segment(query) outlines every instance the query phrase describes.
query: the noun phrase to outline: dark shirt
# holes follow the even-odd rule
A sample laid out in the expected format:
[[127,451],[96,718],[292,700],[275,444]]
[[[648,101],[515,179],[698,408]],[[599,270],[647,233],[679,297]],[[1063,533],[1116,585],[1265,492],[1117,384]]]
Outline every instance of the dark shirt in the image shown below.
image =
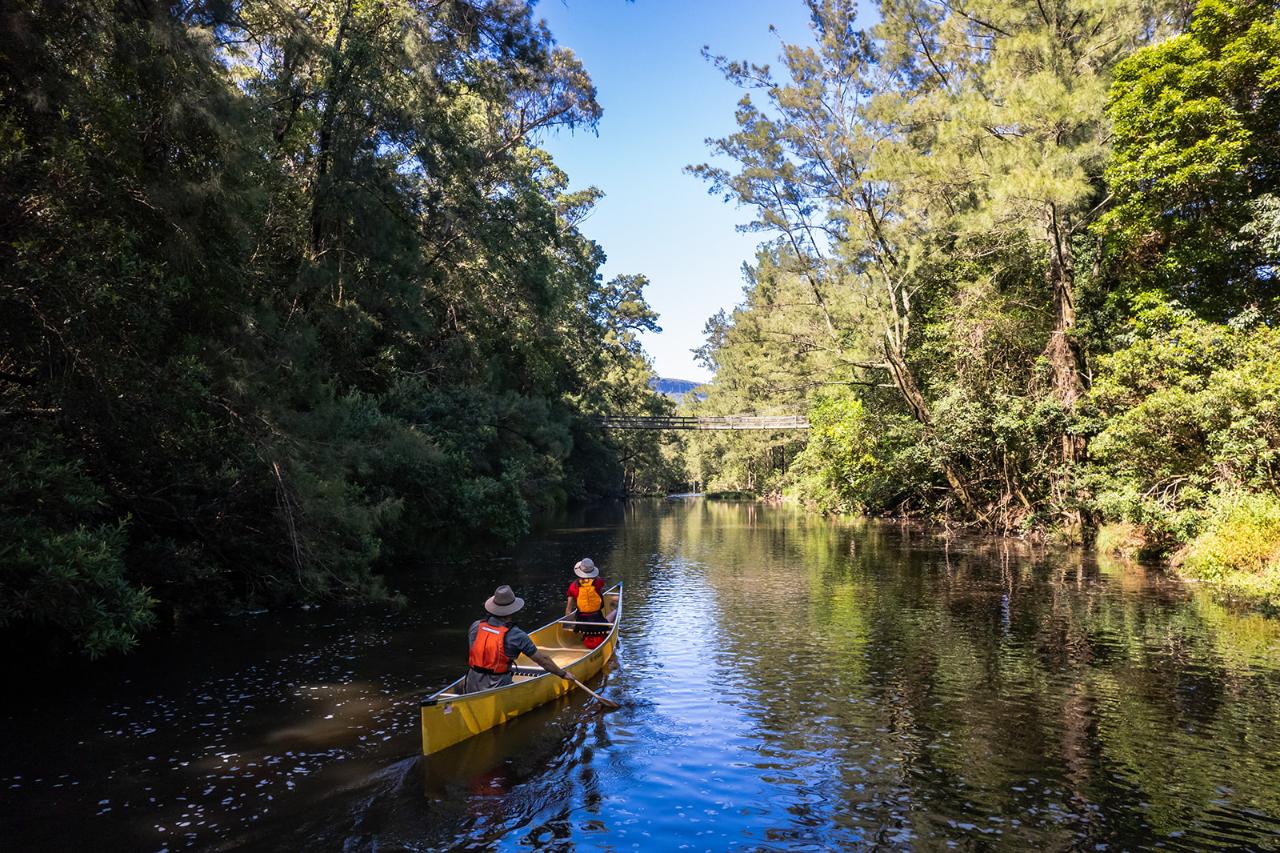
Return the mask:
[[478,620],[471,625],[468,632],[469,649],[474,644],[480,624],[484,621],[495,627],[511,625],[504,638],[504,652],[511,660],[515,666],[515,659],[522,653],[531,658],[539,650],[525,631],[507,620],[500,617],[490,616],[486,620]]

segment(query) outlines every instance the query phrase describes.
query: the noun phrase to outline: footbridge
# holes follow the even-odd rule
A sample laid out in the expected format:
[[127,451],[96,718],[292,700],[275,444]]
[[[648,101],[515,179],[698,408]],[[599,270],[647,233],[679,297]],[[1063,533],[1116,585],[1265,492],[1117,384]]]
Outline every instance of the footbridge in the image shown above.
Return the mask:
[[643,416],[605,415],[594,419],[602,428],[616,430],[806,430],[811,426],[805,416],[789,415],[756,416],[752,415],[707,416],[702,417],[688,416]]

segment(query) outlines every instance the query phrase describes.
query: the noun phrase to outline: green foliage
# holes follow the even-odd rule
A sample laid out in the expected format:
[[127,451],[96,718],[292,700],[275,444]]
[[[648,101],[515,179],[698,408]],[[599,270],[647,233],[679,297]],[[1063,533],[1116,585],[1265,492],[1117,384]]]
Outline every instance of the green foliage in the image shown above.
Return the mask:
[[809,442],[778,454],[767,436],[727,434],[689,440],[691,476],[721,488],[777,489],[826,509],[939,515],[1005,532],[1044,534],[1101,523],[1100,549],[1133,554],[1166,553],[1211,529],[1234,530],[1217,509],[1231,495],[1264,502],[1280,492],[1280,344],[1275,313],[1280,252],[1280,9],[1253,0],[1202,0],[1189,17],[1184,3],[987,1],[955,5],[884,0],[876,28],[860,32],[851,2],[811,2],[811,41],[785,45],[778,68],[714,59],[729,80],[744,89],[736,132],[711,144],[738,167],[699,166],[693,170],[753,213],[749,228],[775,234],[748,271],[743,303],[709,321],[702,359],[717,372],[701,411],[810,412]]
[[0,54],[0,198],[6,225],[0,245],[0,412],[17,458],[36,452],[101,500],[99,516],[47,523],[34,505],[12,506],[4,521],[33,531],[9,585],[27,597],[5,617],[15,625],[61,619],[90,653],[128,646],[149,604],[120,590],[101,597],[102,634],[69,596],[32,581],[68,551],[96,585],[150,589],[165,611],[330,595],[385,595],[376,571],[388,562],[416,559],[429,544],[516,539],[535,513],[568,500],[621,492],[660,450],[653,438],[615,441],[591,424],[590,415],[661,411],[637,334],[657,327],[639,275],[600,281],[603,252],[576,229],[599,192],[567,192],[567,178],[536,144],[540,132],[595,123],[601,115],[589,77],[521,2],[331,4],[304,11],[271,2],[137,4],[74,0],[55,5],[21,1],[5,14],[9,38]]
[[[708,416],[739,414],[794,414],[804,409],[816,364],[828,364],[830,353],[808,344],[807,332],[823,320],[813,304],[809,282],[795,268],[792,257],[783,250],[761,250],[755,267],[749,268],[745,303],[728,316],[722,313],[706,322],[708,344],[697,352],[702,363],[716,372],[715,382],[682,400],[681,414]],[[783,492],[786,467],[803,445],[803,437],[793,432],[707,431],[687,433],[683,439],[683,454],[689,480],[709,490],[742,491],[773,495]]]
[[1094,334],[1100,355],[1090,396],[1091,463],[1078,479],[1100,517],[1131,528],[1145,550],[1169,552],[1190,541],[1179,560],[1184,570],[1235,596],[1276,605],[1274,576],[1258,564],[1267,548],[1267,521],[1280,486],[1280,341],[1275,328],[1276,272],[1280,257],[1277,235],[1277,118],[1280,114],[1280,10],[1266,3],[1201,0],[1186,32],[1135,52],[1118,65],[1107,112],[1115,129],[1114,151],[1105,173],[1114,202],[1094,230],[1101,241],[1102,297]]
[[112,518],[103,492],[87,477],[78,463],[61,458],[54,449],[40,442],[21,449],[7,447],[0,454],[0,626],[26,624],[55,629],[92,657],[133,647],[138,633],[154,622],[150,593],[130,580],[124,558],[128,518]]
[[[856,3],[810,2],[811,40],[784,46],[778,68],[713,58],[728,80],[745,90],[736,115],[738,130],[711,145],[737,168],[706,164],[692,168],[717,191],[751,209],[749,228],[777,234],[749,273],[745,304],[711,328],[707,356],[727,397],[767,410],[802,407],[793,389],[852,388],[878,424],[909,416],[917,426],[913,441],[932,482],[903,482],[897,506],[923,508],[1009,532],[1079,518],[1084,509],[1068,482],[1086,450],[1076,413],[1088,376],[1076,305],[1090,225],[1102,209],[1110,127],[1104,109],[1115,63],[1166,26],[1167,5],[1121,2],[976,2],[960,7],[914,2],[882,2],[876,28],[858,30]],[[724,439],[744,446],[756,438]]]
[[1182,570],[1208,583],[1217,592],[1259,603],[1273,612],[1280,612],[1280,497],[1274,493],[1230,493],[1216,500],[1203,530],[1177,557]]
[[1128,522],[1109,522],[1100,526],[1095,536],[1094,547],[1098,554],[1131,562],[1149,553],[1148,543],[1142,527]]
[[972,500],[979,505],[984,523],[1008,533],[1024,533],[1052,526],[1060,515],[1079,506],[1072,495],[1054,489],[1063,466],[1059,449],[1062,434],[1068,429],[1069,417],[1061,404],[1051,397],[999,392],[989,388],[957,385],[936,401],[933,439],[928,450],[933,459],[948,461],[965,479]]
[[1092,444],[1093,463],[1090,478],[1097,506],[1105,517],[1143,525],[1165,548],[1194,536],[1214,493],[1238,490],[1274,492],[1280,487],[1280,336],[1274,328],[1246,321],[1225,325],[1199,319],[1189,311],[1152,297],[1143,297],[1123,339],[1127,346],[1098,359],[1091,397],[1101,427]]
[[1280,11],[1274,4],[1247,0],[1202,0],[1186,33],[1135,52],[1117,66],[1108,111],[1114,130],[1114,153],[1105,175],[1115,202],[1099,224],[1120,277],[1131,288],[1157,287],[1190,308],[1217,318],[1230,316],[1252,303],[1272,303],[1277,297],[1276,194],[1280,184]]
[[794,484],[792,494],[824,511],[855,511],[876,514],[894,511],[911,499],[926,494],[935,473],[921,442],[919,424],[900,415],[873,415],[857,397],[846,395],[820,395],[809,409],[811,429],[808,443],[792,464],[789,473]]

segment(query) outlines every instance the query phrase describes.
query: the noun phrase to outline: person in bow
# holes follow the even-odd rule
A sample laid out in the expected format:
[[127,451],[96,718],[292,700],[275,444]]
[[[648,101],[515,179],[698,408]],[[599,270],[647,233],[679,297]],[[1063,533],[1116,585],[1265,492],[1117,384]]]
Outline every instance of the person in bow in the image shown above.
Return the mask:
[[566,617],[572,617],[575,631],[581,635],[584,648],[591,649],[598,647],[610,630],[614,603],[613,597],[605,595],[605,582],[600,576],[599,570],[590,558],[583,558],[574,566],[574,572],[577,577],[568,588],[565,612]]
[[476,621],[469,629],[469,667],[462,693],[472,693],[512,684],[514,662],[522,653],[546,670],[570,682],[572,677],[546,653],[539,650],[525,631],[516,625],[515,616],[524,608],[524,600],[516,596],[510,585],[501,585],[485,603],[487,617]]

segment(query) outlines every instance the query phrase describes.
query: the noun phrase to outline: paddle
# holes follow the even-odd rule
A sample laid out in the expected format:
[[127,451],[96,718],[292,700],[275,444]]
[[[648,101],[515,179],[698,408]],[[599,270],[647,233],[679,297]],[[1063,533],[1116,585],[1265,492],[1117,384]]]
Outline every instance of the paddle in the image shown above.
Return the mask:
[[619,709],[621,705],[611,700],[601,696],[592,690],[575,677],[569,674],[569,679],[572,683],[586,691],[603,705],[612,709]]

